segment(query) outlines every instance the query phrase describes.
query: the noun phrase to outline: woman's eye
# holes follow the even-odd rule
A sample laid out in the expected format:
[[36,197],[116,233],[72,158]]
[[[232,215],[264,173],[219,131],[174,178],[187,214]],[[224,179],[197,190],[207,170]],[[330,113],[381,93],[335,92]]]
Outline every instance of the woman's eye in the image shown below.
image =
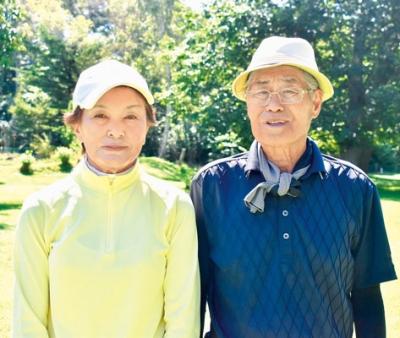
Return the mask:
[[131,120],[136,119],[136,116],[134,115],[128,115],[124,118]]
[[102,113],[97,113],[99,114],[95,114],[94,117],[95,118],[105,118],[106,116],[106,115]]

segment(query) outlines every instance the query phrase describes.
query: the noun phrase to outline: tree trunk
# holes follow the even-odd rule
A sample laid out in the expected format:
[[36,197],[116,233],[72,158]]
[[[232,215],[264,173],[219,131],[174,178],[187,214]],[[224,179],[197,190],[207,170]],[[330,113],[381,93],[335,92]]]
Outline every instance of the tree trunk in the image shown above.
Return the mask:
[[344,160],[348,161],[357,166],[365,172],[367,173],[372,154],[372,147],[367,146],[355,145],[351,147],[346,149],[341,153],[340,158]]
[[[158,156],[160,158],[164,158],[166,150],[167,142],[168,142],[169,122],[169,118],[172,108],[170,103],[168,103],[166,107],[165,121],[163,135],[159,149]],[[168,63],[166,66],[166,76],[168,89],[172,88],[171,87],[171,71],[170,66]]]
[[169,117],[171,110],[171,105],[169,104],[167,104],[166,108],[166,112],[165,121],[162,139],[159,148],[158,157],[160,158],[164,158],[165,156],[168,139],[169,125]]

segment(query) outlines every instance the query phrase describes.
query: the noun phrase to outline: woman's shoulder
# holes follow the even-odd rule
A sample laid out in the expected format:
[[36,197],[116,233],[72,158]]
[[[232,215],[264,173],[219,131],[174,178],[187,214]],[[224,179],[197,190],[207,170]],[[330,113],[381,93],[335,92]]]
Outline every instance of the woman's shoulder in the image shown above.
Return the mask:
[[66,196],[76,184],[70,175],[67,176],[48,185],[41,188],[27,197],[24,202],[24,206],[32,205],[45,204],[50,206],[55,203],[55,201],[65,198],[65,194]]
[[172,181],[170,182],[160,179],[144,172],[141,174],[142,183],[147,191],[152,194],[165,201],[178,201],[186,203],[191,203],[191,200],[188,194],[183,190],[186,188],[185,183]]

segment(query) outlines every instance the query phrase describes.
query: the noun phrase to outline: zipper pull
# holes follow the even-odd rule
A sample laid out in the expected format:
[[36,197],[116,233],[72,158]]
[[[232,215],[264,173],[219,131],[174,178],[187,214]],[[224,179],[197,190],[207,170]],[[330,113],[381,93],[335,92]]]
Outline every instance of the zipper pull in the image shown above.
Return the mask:
[[114,182],[116,175],[112,174],[114,175],[108,175],[109,181],[110,186],[112,186]]

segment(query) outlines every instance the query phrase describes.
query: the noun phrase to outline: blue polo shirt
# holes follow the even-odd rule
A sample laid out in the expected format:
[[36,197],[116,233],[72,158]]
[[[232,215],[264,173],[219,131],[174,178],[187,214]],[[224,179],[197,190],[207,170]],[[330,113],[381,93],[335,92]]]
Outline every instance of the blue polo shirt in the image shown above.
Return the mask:
[[301,195],[297,197],[266,195],[264,212],[251,213],[242,199],[264,179],[259,166],[256,141],[248,152],[213,162],[201,169],[193,180],[190,193],[195,206],[198,230],[200,267],[202,287],[202,315],[204,316],[206,300],[209,307],[214,336],[221,338],[312,337],[352,337],[353,317],[350,296],[352,291],[396,278],[387,237],[377,188],[367,175],[350,163],[322,154],[314,142],[308,138],[308,156],[311,166],[301,180]]

